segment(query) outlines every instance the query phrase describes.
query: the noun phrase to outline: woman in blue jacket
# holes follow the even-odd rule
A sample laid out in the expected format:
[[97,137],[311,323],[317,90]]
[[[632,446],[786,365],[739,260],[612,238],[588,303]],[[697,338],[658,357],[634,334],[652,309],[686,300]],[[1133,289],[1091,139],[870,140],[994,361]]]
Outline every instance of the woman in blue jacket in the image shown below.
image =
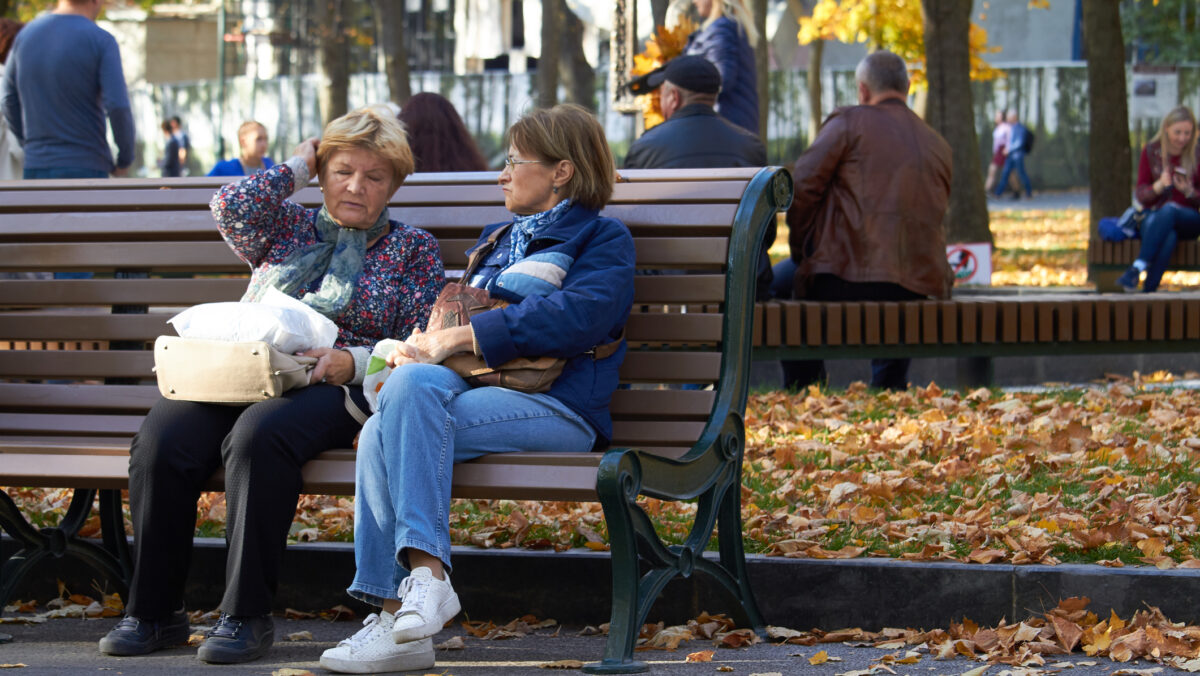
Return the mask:
[[702,20],[702,28],[691,35],[685,48],[685,54],[703,56],[716,65],[721,75],[722,86],[715,109],[721,116],[756,134],[759,130],[759,109],[755,55],[753,47],[758,38],[752,14],[742,0],[691,0]]
[[[348,593],[383,610],[366,618],[363,629],[322,655],[321,666],[335,671],[366,673],[429,668],[434,662],[431,637],[461,610],[450,581],[449,510],[453,464],[487,454],[517,451],[586,452],[609,443],[613,429],[608,408],[626,349],[621,338],[633,301],[634,244],[623,222],[598,215],[613,194],[614,162],[600,122],[578,105],[532,111],[509,129],[509,151],[499,181],[512,221],[485,227],[478,248],[500,227],[510,225],[467,282],[511,303],[473,316],[467,326],[413,334],[388,359],[395,367],[378,396],[379,411],[369,419],[360,435],[357,458],[355,536],[357,572]],[[473,387],[441,363],[448,355],[471,351],[494,367],[518,357],[552,356],[567,359],[563,372],[545,394],[530,394],[500,387]],[[591,353],[597,345],[620,345],[607,358]]]

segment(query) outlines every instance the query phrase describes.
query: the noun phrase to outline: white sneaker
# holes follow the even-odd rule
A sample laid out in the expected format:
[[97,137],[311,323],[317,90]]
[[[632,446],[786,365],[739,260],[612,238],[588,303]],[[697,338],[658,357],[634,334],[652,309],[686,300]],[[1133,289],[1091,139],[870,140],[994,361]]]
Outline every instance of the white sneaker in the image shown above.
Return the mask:
[[342,641],[335,647],[324,651],[320,659],[320,665],[327,670],[345,673],[378,673],[431,668],[435,661],[432,639],[420,640],[397,644],[391,638],[394,617],[389,613],[383,611],[381,615],[371,614],[363,622],[364,627],[351,637]]
[[397,644],[431,637],[440,631],[447,622],[460,612],[461,606],[457,595],[452,588],[448,574],[443,581],[435,578],[428,567],[417,567],[401,584],[398,593],[402,600],[402,607],[396,615],[391,636]]

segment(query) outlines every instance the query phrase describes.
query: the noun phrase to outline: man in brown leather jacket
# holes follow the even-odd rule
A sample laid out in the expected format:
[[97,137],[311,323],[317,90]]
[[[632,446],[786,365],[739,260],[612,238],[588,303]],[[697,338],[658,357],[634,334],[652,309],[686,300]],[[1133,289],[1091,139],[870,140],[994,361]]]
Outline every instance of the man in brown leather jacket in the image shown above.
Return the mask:
[[[814,300],[854,300],[893,301],[948,297],[952,278],[947,262],[942,221],[948,205],[951,180],[951,150],[947,142],[906,106],[909,78],[903,59],[886,50],[869,54],[855,69],[860,105],[840,108],[832,113],[809,148],[794,166],[795,194],[787,215],[791,256],[796,265],[793,297]],[[872,359],[872,387],[906,389],[909,359]],[[826,378],[821,360],[784,362],[785,386],[801,387]]]

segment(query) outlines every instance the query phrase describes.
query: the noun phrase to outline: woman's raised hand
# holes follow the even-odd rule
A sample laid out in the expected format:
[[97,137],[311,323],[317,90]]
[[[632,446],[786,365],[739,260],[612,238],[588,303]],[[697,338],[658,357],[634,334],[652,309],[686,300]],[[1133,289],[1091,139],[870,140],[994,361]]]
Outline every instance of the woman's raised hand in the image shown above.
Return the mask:
[[298,145],[293,152],[293,156],[299,157],[305,160],[311,178],[317,176],[317,162],[316,153],[319,143],[319,139],[314,137],[305,140]]

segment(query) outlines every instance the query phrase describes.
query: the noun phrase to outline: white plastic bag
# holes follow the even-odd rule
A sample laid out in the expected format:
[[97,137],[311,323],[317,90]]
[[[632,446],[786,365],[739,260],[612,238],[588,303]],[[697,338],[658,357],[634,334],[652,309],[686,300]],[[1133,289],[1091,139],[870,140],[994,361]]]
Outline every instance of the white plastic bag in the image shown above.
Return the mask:
[[397,344],[402,341],[394,339],[384,339],[375,345],[367,366],[363,384],[363,392],[373,414],[378,411],[377,401],[379,392],[393,368],[387,364],[387,357],[394,351]]
[[280,351],[289,354],[320,347],[332,347],[338,335],[336,324],[307,305],[271,287],[260,302],[225,302],[200,304],[187,309],[168,320],[181,337],[231,341],[265,341]]

